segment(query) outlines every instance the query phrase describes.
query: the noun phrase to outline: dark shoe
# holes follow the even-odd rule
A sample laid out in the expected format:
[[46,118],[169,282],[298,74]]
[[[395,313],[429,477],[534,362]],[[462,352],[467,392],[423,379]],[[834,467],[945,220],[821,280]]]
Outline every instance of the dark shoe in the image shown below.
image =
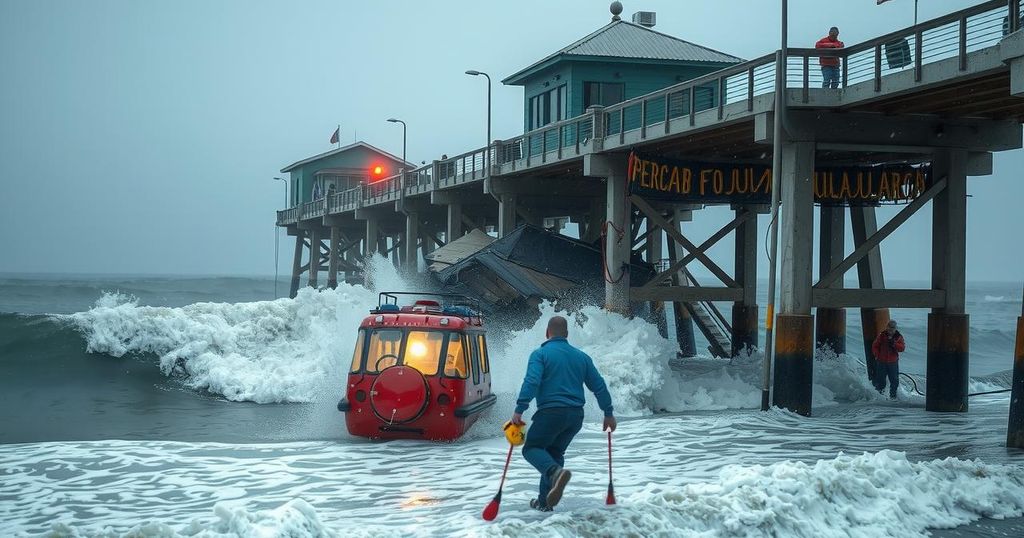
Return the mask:
[[542,512],[550,512],[553,510],[551,507],[540,504],[537,499],[531,499],[529,503],[531,508]]
[[546,498],[546,506],[552,508],[560,502],[565,487],[571,478],[571,471],[558,467],[551,474],[551,478],[552,486]]

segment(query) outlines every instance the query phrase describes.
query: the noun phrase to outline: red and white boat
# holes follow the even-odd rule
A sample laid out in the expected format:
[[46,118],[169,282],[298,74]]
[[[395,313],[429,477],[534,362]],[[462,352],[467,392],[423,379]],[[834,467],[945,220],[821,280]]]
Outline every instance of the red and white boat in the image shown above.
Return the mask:
[[[453,440],[465,433],[484,411],[494,405],[496,398],[491,392],[490,369],[485,327],[478,307],[465,297],[425,293],[385,292],[379,295],[378,306],[361,322],[349,373],[345,397],[338,404],[338,410],[346,414],[346,425],[350,434],[375,439],[404,439]],[[412,305],[399,306],[399,296],[432,297],[413,301]]]

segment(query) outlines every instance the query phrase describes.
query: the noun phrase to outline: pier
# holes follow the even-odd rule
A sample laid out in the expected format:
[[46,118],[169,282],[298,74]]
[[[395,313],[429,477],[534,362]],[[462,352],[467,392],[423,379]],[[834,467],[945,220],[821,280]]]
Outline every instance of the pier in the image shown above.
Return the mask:
[[[277,224],[295,239],[291,291],[294,297],[305,275],[308,286],[336,286],[339,279],[362,279],[362,259],[380,252],[406,271],[417,271],[419,258],[475,229],[494,231],[500,239],[524,223],[558,231],[565,221],[579,224],[579,240],[602,244],[606,264],[605,308],[628,315],[641,303],[670,303],[678,324],[689,320],[711,340],[714,355],[729,356],[759,345],[756,291],[758,214],[768,213],[772,195],[781,195],[779,309],[768,313],[776,329],[773,404],[807,415],[811,414],[812,363],[816,345],[847,351],[845,308],[860,308],[869,376],[874,368],[870,345],[889,319],[889,308],[928,308],[926,408],[930,411],[968,411],[969,318],[965,310],[967,177],[992,174],[992,153],[1021,148],[1024,112],[1024,38],[1020,1],[994,0],[841,49],[790,48],[747,61],[652,31],[653,14],[623,21],[616,12],[607,26],[503,80],[524,87],[524,134],[419,166],[361,142],[303,160],[281,170],[291,176],[291,207],[277,213]],[[931,287],[923,290],[886,288],[879,244],[919,210],[931,205]],[[734,219],[699,245],[686,236],[687,225],[710,206],[729,206]],[[823,88],[817,61],[825,55],[841,61],[840,88]],[[704,253],[730,235],[735,244],[733,266],[722,267]],[[660,269],[653,280],[632,286],[627,265],[637,258]],[[779,193],[771,192],[772,144],[781,146]],[[878,223],[875,208],[894,203],[903,207],[889,222]],[[686,267],[699,262],[717,281],[697,283]],[[843,276],[856,266],[859,288],[844,288]],[[782,140],[775,140],[776,106],[783,107]],[[731,320],[723,319],[714,302],[733,302]],[[847,217],[854,235],[854,251],[844,251]],[[658,49],[662,57],[641,59],[635,47]],[[813,280],[813,263],[818,263],[820,279]]]

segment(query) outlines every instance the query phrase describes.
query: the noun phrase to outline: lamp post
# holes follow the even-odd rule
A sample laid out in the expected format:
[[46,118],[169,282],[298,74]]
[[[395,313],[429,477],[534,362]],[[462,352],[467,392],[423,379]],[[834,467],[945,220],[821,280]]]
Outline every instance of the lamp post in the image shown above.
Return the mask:
[[[278,297],[278,284],[279,260],[280,226],[279,228],[275,222],[275,262],[274,285],[274,296],[276,300]],[[288,204],[288,183],[285,179],[278,177],[274,177],[273,180],[281,181],[284,185],[285,202],[284,206],[287,210]]]
[[786,59],[788,55],[788,0],[781,0],[781,46],[776,58],[773,144],[770,233],[768,295],[765,342],[763,366],[762,401],[761,409],[766,412],[770,407],[770,397],[773,350],[773,334],[777,259],[778,249],[778,217],[780,201],[782,142],[784,134]]
[[488,175],[490,172],[490,147],[492,139],[491,138],[491,80],[488,74],[477,70],[467,70],[465,73],[472,76],[484,76],[487,80],[487,139],[485,147],[486,149],[486,164]]
[[403,128],[403,149],[402,153],[403,167],[405,166],[406,160],[406,136],[407,128],[406,124],[403,120],[392,118],[385,120],[393,123],[401,123]]

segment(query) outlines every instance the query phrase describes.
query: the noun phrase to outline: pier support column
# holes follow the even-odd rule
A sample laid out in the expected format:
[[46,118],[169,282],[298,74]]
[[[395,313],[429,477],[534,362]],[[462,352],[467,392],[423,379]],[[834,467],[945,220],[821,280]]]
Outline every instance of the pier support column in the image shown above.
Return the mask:
[[499,238],[503,238],[513,230],[515,229],[517,220],[516,205],[517,201],[515,195],[506,193],[500,195],[498,221],[498,234]]
[[777,333],[775,345],[773,400],[775,405],[806,416],[811,414],[814,345],[811,289],[812,285],[814,212],[813,179],[815,156],[815,144],[809,141],[784,142],[782,149],[781,199],[783,211],[781,226],[781,247],[780,310],[775,323]]
[[447,204],[447,220],[445,241],[449,243],[460,238],[463,234],[462,211],[462,205],[457,203]]
[[402,264],[403,270],[410,274],[415,274],[418,270],[418,255],[420,234],[419,231],[419,217],[418,213],[410,212],[406,216],[406,223],[404,236]]
[[[845,240],[845,208],[822,206],[820,210],[819,255],[819,275],[824,275],[844,260]],[[816,311],[815,348],[827,348],[837,355],[846,353],[846,313],[844,308],[818,307]],[[836,288],[843,288],[843,278],[839,278],[829,287]]]
[[1007,447],[1024,449],[1024,315],[1018,317],[1017,323],[1013,372],[1012,380],[1006,445]]
[[[645,249],[648,263],[657,265],[663,257],[663,250],[664,232],[659,228],[655,228],[649,232]],[[664,301],[650,301],[650,307],[652,320],[656,324],[660,336],[667,339],[667,322]]]
[[[735,356],[752,351],[758,347],[757,265],[757,222],[756,217],[740,225],[735,232],[735,280],[744,287],[742,301],[734,302],[732,310],[732,336],[731,341],[732,355]],[[753,209],[741,205],[735,212],[737,219]]]
[[[693,357],[697,355],[692,318],[689,311],[682,302],[675,301],[671,303],[675,328],[675,335],[679,348],[679,357]],[[683,223],[692,220],[692,210],[674,209],[673,225],[683,233]],[[685,249],[673,239],[669,244],[668,254],[670,265],[686,256]],[[689,282],[685,277],[685,268],[673,274],[671,282],[673,286],[689,286]]]
[[[886,327],[890,319],[890,313],[888,308],[860,308],[863,345],[867,377],[873,384],[876,372],[876,359],[873,354],[872,345],[875,339]],[[884,289],[885,285],[880,247],[874,247],[857,264],[859,287],[865,289]],[[877,232],[877,221],[874,207],[854,207],[850,206],[851,223],[855,246],[858,247]]]
[[947,177],[947,187],[933,199],[932,288],[945,291],[945,307],[932,310],[928,318],[926,411],[966,412],[968,408],[969,317],[965,312],[966,226],[966,185],[967,153],[963,150],[947,150],[937,152],[932,171],[936,178]]
[[320,254],[321,232],[319,227],[315,227],[310,230],[309,265],[309,269],[308,286],[314,288],[318,288],[318,277],[320,262]]
[[292,273],[289,296],[291,298],[295,298],[300,286],[300,278],[302,270],[302,257],[304,246],[305,235],[302,230],[298,230],[296,236],[296,240],[293,259]]
[[327,286],[332,289],[337,288],[337,279],[339,259],[340,241],[340,229],[335,226],[330,226],[330,247],[328,255],[329,259],[329,264]]
[[630,203],[626,195],[626,169],[623,165],[620,169],[608,168],[606,182],[606,219],[608,223],[604,239],[605,253],[605,309],[625,315],[631,315],[629,299],[630,280],[629,275],[629,266],[631,251],[631,218]]

